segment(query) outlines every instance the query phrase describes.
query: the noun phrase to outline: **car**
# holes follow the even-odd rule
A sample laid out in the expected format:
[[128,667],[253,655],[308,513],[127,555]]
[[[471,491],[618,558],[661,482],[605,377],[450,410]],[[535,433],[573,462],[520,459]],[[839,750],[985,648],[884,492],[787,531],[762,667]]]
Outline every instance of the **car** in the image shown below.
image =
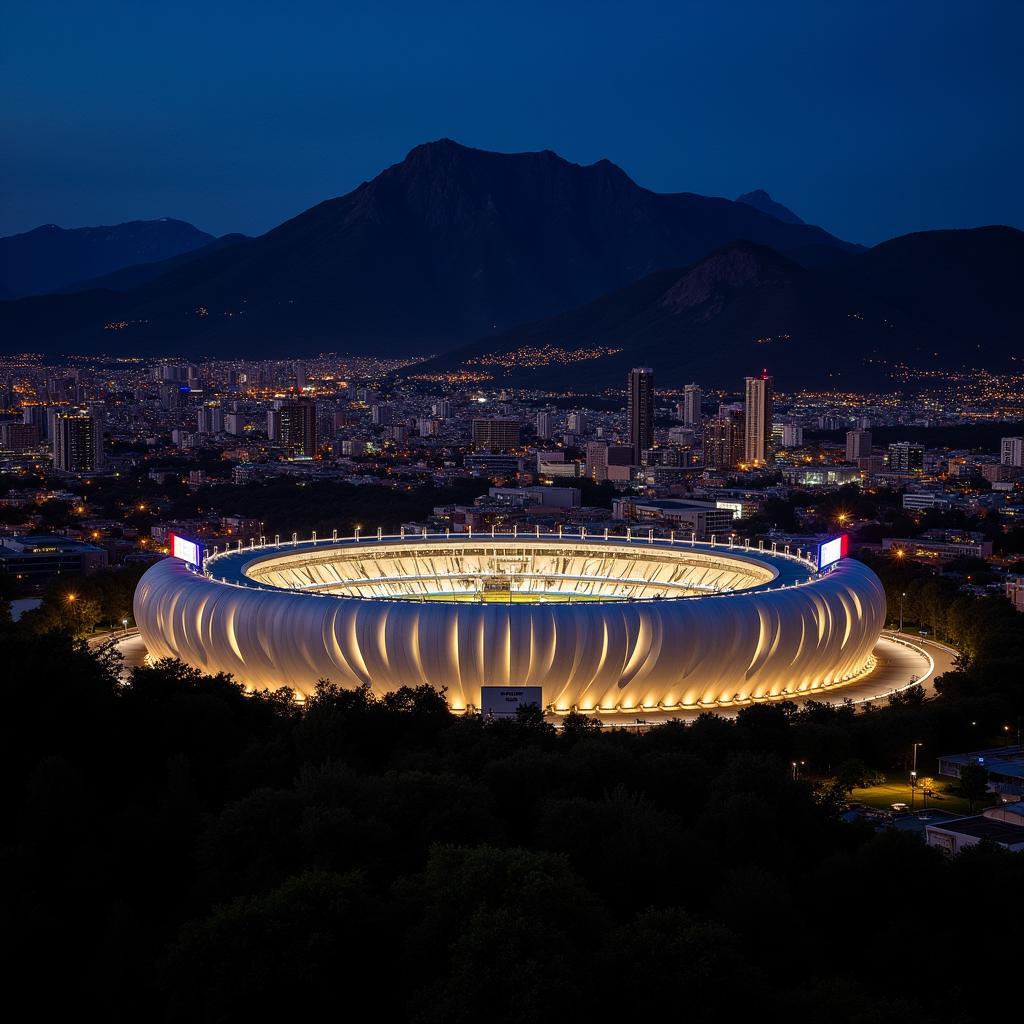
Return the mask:
[[891,804],[890,808],[893,814],[900,814],[909,813],[910,809],[908,804],[904,802],[895,802]]

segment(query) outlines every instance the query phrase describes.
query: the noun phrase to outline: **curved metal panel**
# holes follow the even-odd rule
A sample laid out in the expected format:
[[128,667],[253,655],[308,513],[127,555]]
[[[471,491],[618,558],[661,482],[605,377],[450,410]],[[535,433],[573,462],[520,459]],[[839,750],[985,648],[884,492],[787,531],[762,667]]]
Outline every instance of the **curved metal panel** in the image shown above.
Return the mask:
[[[368,684],[380,695],[406,684],[445,687],[452,707],[479,706],[482,685],[543,686],[545,701],[559,710],[707,707],[804,693],[846,682],[865,671],[885,620],[886,606],[882,583],[866,565],[848,558],[820,576],[808,571],[802,583],[683,599],[492,604],[362,598],[222,582],[170,557],[152,566],[140,581],[134,598],[135,618],[152,657],[173,656],[204,671],[229,673],[256,689],[288,686],[309,695],[320,678],[351,687]],[[287,552],[273,557],[286,564]]]

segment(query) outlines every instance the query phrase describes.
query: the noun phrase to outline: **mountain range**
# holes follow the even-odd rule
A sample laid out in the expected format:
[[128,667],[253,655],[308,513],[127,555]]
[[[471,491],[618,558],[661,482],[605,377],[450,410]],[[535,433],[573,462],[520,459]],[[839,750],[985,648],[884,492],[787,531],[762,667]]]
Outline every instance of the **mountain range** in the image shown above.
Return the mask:
[[342,197],[325,201],[256,238],[202,236],[195,248],[63,286],[65,292],[0,302],[0,348],[10,351],[203,355],[263,357],[328,351],[440,356],[424,367],[428,373],[528,347],[620,350],[590,363],[541,359],[534,371],[513,357],[491,364],[497,377],[576,381],[584,366],[588,380],[618,382],[623,366],[650,362],[666,383],[697,377],[710,384],[770,363],[796,382],[874,379],[899,360],[927,366],[1018,366],[1023,325],[1014,287],[1024,264],[1023,234],[1008,228],[922,232],[865,249],[811,225],[758,189],[732,200],[685,193],[657,193],[641,187],[607,159],[582,167],[549,152],[502,154],[471,149],[446,139],[414,148],[405,159]]
[[0,300],[61,291],[100,276],[132,266],[147,265],[199,250],[214,240],[212,236],[183,221],[170,218],[128,222],[117,225],[66,229],[53,224],[44,225],[27,232],[0,238]]
[[687,267],[660,271],[594,302],[437,357],[409,369],[409,375],[427,375],[463,368],[511,383],[558,388],[586,380],[588,387],[621,386],[631,365],[652,365],[663,382],[678,384],[694,379],[709,385],[734,386],[743,375],[768,367],[787,387],[872,386],[901,375],[900,363],[919,369],[976,367],[1021,372],[1024,311],[1014,301],[1013,277],[1024,267],[1024,234],[1006,227],[906,235],[828,266],[807,267],[771,248],[735,241]]
[[551,153],[493,154],[443,140],[414,148],[405,159],[343,197],[321,203],[263,235],[180,261],[155,278],[124,289],[117,282],[73,295],[33,298],[0,306],[0,327],[12,346],[59,353],[88,351],[270,353],[293,348],[388,352],[405,355],[440,351],[587,302],[664,267],[683,265],[738,237],[791,253],[822,248],[846,252],[858,249],[815,226],[783,223],[748,204],[684,193],[659,194],[640,187],[608,160],[581,167]]

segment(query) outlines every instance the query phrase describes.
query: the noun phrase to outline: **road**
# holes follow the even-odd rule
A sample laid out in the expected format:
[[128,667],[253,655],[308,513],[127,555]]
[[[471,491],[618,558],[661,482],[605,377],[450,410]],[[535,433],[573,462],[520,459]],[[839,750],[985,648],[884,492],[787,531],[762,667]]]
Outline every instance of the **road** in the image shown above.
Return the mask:
[[91,638],[87,642],[90,649],[94,651],[112,643],[122,656],[120,675],[122,681],[127,681],[133,668],[143,664],[147,653],[144,643],[137,628],[133,627],[127,630],[116,630]]
[[[860,681],[829,689],[810,692],[804,695],[791,697],[796,703],[807,700],[839,703],[849,700],[858,706],[885,701],[890,694],[920,684],[928,697],[934,696],[934,682],[937,677],[952,669],[958,652],[944,644],[907,633],[885,632],[875,648],[876,667]],[[727,718],[735,717],[741,707],[722,707],[715,709],[698,709],[668,712],[652,711],[606,714],[601,716],[605,725],[612,727],[633,727],[658,724],[672,720],[691,720],[706,710]],[[548,719],[558,726],[561,716],[551,715]]]

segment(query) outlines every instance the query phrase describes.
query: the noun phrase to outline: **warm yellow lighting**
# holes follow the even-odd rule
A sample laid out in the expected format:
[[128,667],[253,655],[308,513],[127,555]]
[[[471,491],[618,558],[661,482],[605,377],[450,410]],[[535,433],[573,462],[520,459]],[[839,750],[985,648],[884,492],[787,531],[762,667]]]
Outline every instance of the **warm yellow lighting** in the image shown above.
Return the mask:
[[[884,595],[880,582],[864,565],[850,560],[824,577],[756,553],[737,557],[721,547],[654,545],[635,538],[634,547],[566,536],[473,538],[384,538],[379,542],[280,546],[240,570],[234,554],[208,560],[206,577],[170,559],[151,568],[136,593],[136,622],[153,657],[175,656],[206,671],[226,671],[258,689],[278,687],[283,675],[295,689],[310,693],[320,677],[348,686],[368,684],[381,693],[414,679],[446,690],[450,706],[479,705],[481,685],[543,686],[545,705],[647,713],[670,708],[713,707],[775,699],[785,686],[806,692],[857,678],[872,664],[871,653],[883,623]],[[262,603],[258,631],[245,627],[257,602]]]

